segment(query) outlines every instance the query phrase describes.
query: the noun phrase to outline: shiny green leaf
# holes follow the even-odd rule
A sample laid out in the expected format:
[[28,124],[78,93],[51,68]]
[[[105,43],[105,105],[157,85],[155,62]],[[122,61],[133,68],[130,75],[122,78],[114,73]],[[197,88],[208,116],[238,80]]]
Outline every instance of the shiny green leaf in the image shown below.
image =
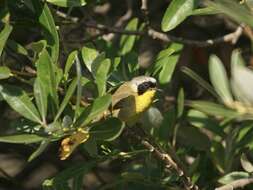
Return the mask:
[[217,93],[225,104],[230,104],[234,101],[233,100],[230,90],[228,79],[225,68],[224,68],[223,64],[217,56],[213,55],[212,55],[209,60],[209,73],[211,81]]
[[188,104],[189,106],[194,108],[207,114],[210,115],[229,118],[234,118],[240,116],[240,114],[235,111],[225,107],[222,105],[210,102],[204,101],[189,101]]
[[59,54],[59,38],[58,34],[54,21],[54,19],[49,8],[46,3],[40,2],[42,1],[32,0],[33,6],[35,9],[35,13],[38,18],[39,24],[41,25],[43,32],[43,34],[47,42],[47,44],[49,47],[49,51],[51,59],[52,59],[52,63],[55,64],[57,63]]
[[111,65],[110,59],[105,59],[105,60],[101,62],[101,63],[98,67],[96,71],[95,78],[95,83],[97,84],[98,92],[99,96],[103,96],[105,94],[106,90],[106,84],[108,75]]
[[172,0],[165,13],[162,20],[161,27],[164,32],[167,32],[173,29],[179,25],[181,23],[190,15],[191,15],[194,9],[195,5],[195,0]]
[[2,52],[5,46],[5,44],[11,32],[13,27],[11,25],[7,24],[6,23],[3,29],[0,33],[0,43],[1,41],[0,46],[0,57],[2,54]]
[[205,89],[214,96],[218,98],[218,96],[216,92],[215,91],[212,86],[196,73],[194,71],[187,67],[182,67],[182,72],[183,72],[197,82],[201,87]]
[[33,160],[38,157],[41,153],[43,153],[50,143],[50,141],[48,140],[43,140],[40,144],[40,146],[29,156],[28,161],[29,162]]
[[28,51],[20,44],[13,40],[10,40],[10,38],[7,42],[8,47],[13,51],[22,55],[28,56]]
[[36,108],[29,98],[25,91],[15,86],[7,85],[0,85],[0,92],[3,97],[12,108],[21,115],[28,119],[38,123],[41,123],[40,117],[38,112]]
[[177,101],[177,116],[178,118],[182,116],[184,109],[184,90],[182,87],[179,91]]
[[192,15],[198,15],[196,16],[205,15],[212,15],[216,14],[221,13],[221,12],[217,10],[212,7],[205,7],[203,8],[195,9],[192,13]]
[[196,110],[190,109],[187,115],[187,119],[191,124],[192,125],[199,128],[205,128],[210,131],[222,137],[225,137],[226,134],[225,133],[219,124],[214,120],[213,120],[207,116],[207,115],[202,112]]
[[33,89],[34,87],[34,95],[37,107],[40,113],[44,123],[46,121],[47,109],[47,97],[45,91],[47,90],[43,88],[45,88],[45,87],[42,83],[38,78],[36,78],[34,84]]
[[215,9],[215,10],[219,11],[224,14],[227,15],[239,23],[244,23],[252,27],[253,27],[253,23],[252,18],[253,14],[251,10],[247,7],[242,4],[238,3],[238,1],[236,0],[216,0],[214,1],[208,1],[208,5]]
[[82,58],[85,65],[91,73],[92,69],[92,64],[93,62],[99,54],[98,54],[97,50],[92,46],[91,45],[87,46],[84,46],[81,51]]
[[159,77],[159,81],[161,84],[165,84],[169,82],[170,82],[171,78],[175,68],[177,62],[179,57],[179,54],[173,54],[176,53],[180,53],[180,50],[184,47],[180,44],[173,43],[167,48],[159,52],[159,54],[158,54],[154,64],[153,67],[150,68],[149,73],[152,73],[152,75],[158,75]]
[[10,77],[11,76],[11,72],[9,68],[5,66],[0,66],[0,81],[2,79],[6,79]]
[[77,78],[76,78],[74,79],[73,79],[67,90],[65,95],[63,101],[62,101],[57,113],[54,119],[54,121],[58,120],[58,119],[62,113],[69,102],[69,101],[73,94],[77,86]]
[[90,122],[97,117],[100,117],[103,112],[106,111],[111,103],[111,95],[107,94],[109,95],[105,95],[96,99],[95,99],[93,103],[87,107],[85,109],[81,114],[74,125],[75,127],[79,127],[87,125]]
[[159,76],[159,80],[160,84],[165,84],[169,82],[170,82],[170,81],[172,77],[173,72],[174,74],[174,70],[178,61],[179,57],[179,55],[173,55],[171,56],[166,59],[164,59],[164,64],[161,71],[160,70]]
[[[136,38],[136,36],[134,35],[122,35],[121,39],[120,40],[120,54],[123,55],[124,55],[130,52],[134,46]],[[132,18],[134,19],[130,20],[125,29],[126,30],[132,31],[136,31],[138,26],[138,19],[136,18]]]
[[241,156],[240,160],[241,164],[241,165],[246,172],[251,173],[253,172],[253,165],[248,159],[246,155],[246,154],[243,153]]
[[67,80],[69,75],[70,70],[72,66],[75,62],[75,60],[78,54],[78,51],[76,50],[74,51],[72,51],[69,55],[66,62],[64,69],[64,76],[65,80]]
[[116,118],[110,118],[103,122],[100,122],[96,124],[91,128],[90,133],[95,139],[100,140],[104,140],[111,141],[115,139],[120,135],[123,130],[125,126],[125,124],[118,119]]
[[55,113],[58,106],[58,100],[57,89],[56,78],[55,69],[53,64],[46,49],[44,49],[40,52],[39,57],[35,64],[36,64],[37,70],[37,77],[40,82],[43,86],[42,90],[43,88],[44,90],[40,92],[45,94],[42,95],[48,98],[48,102],[53,113]]
[[228,184],[236,180],[242,179],[246,179],[250,177],[250,174],[246,172],[237,171],[233,171],[235,172],[232,172],[228,174],[227,174],[219,179],[218,182],[222,184]]
[[0,138],[0,142],[8,143],[23,144],[27,144],[40,142],[44,140],[46,138],[33,134],[21,134],[19,135],[2,136]]
[[[253,105],[253,86],[251,82],[253,79],[253,71],[242,64],[243,61],[239,61],[242,59],[238,58],[239,59],[234,58],[232,61],[232,83],[233,91],[238,99],[239,99],[243,102],[248,104]],[[238,62],[234,61],[237,60],[238,60]]]

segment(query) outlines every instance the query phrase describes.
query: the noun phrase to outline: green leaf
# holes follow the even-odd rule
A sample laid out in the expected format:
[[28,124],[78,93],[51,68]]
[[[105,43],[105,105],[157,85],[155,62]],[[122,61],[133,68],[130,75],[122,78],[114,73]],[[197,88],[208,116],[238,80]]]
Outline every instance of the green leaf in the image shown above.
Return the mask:
[[[124,55],[130,52],[134,46],[135,40],[136,40],[136,36],[134,35],[122,35],[121,39],[120,40],[120,54],[123,55]],[[134,19],[130,20],[125,29],[126,30],[132,31],[136,31],[138,26],[138,19],[136,18],[132,18]]]
[[9,68],[5,66],[0,66],[0,81],[2,79],[6,79],[10,77],[11,76],[11,72]]
[[165,84],[169,82],[170,82],[173,73],[175,68],[178,61],[179,55],[173,55],[169,57],[168,57],[165,61],[161,71],[159,74],[159,80],[160,84]]
[[230,91],[229,84],[227,76],[226,71],[222,63],[218,57],[214,55],[212,55],[209,60],[209,72],[211,81],[216,91],[224,103],[228,105],[232,103],[233,101],[233,99]]
[[38,108],[43,121],[44,122],[46,121],[47,111],[47,97],[45,91],[46,91],[45,87],[40,80],[37,79],[39,78],[36,78],[34,84],[33,89],[34,87],[34,95],[37,107]]
[[97,163],[96,161],[88,161],[90,162],[80,163],[76,163],[72,166],[62,171],[53,178],[55,184],[62,183],[63,181],[67,181],[67,180],[72,178],[77,175],[81,174],[85,174],[89,172]]
[[47,44],[49,47],[49,51],[52,61],[53,64],[56,64],[58,59],[59,53],[59,38],[57,30],[55,25],[54,20],[49,8],[46,3],[42,3],[42,2],[35,0],[30,1],[32,2],[35,9],[36,16],[38,17],[39,24],[41,25],[43,32],[43,34],[47,42]]
[[34,52],[38,54],[42,52],[46,47],[47,45],[47,41],[45,40],[39,40],[41,41],[32,42],[31,44],[31,48]]
[[28,161],[29,162],[30,162],[36,158],[42,153],[43,153],[50,143],[51,142],[47,139],[48,140],[43,140],[38,148],[29,156]]
[[64,76],[65,80],[67,80],[69,75],[70,70],[72,66],[75,62],[75,60],[78,54],[78,51],[76,50],[74,51],[72,51],[69,55],[66,62],[64,69]]
[[44,96],[48,98],[48,102],[53,113],[55,113],[59,104],[58,102],[57,87],[56,80],[56,76],[54,66],[52,62],[46,49],[45,48],[40,52],[39,57],[35,64],[36,64],[37,70],[37,77],[40,82],[43,86],[41,93],[43,93],[43,97]]
[[214,162],[214,166],[220,171],[218,172],[224,173],[225,171],[225,164],[226,166],[225,161],[226,156],[225,153],[225,149],[221,143],[214,141],[212,141],[212,146],[210,150],[210,156],[213,162]]
[[88,153],[91,157],[97,157],[98,155],[98,146],[95,138],[91,135],[87,141],[85,143],[81,144],[81,148],[82,146]]
[[195,5],[195,0],[172,0],[165,13],[162,20],[161,27],[164,32],[167,32],[173,29],[179,25],[181,23],[190,15],[191,15],[194,9]]
[[28,51],[20,44],[13,40],[10,40],[10,38],[7,42],[8,47],[13,51],[22,55],[28,56]]
[[179,119],[182,115],[184,110],[184,89],[182,88],[181,87],[178,94],[177,103],[177,116]]
[[48,2],[61,7],[80,7],[86,5],[86,0],[47,0],[47,2]]
[[210,102],[204,101],[189,101],[188,104],[189,106],[194,108],[207,114],[210,115],[229,118],[234,118],[240,116],[240,114],[233,110],[227,108],[222,105]]
[[207,150],[211,147],[211,143],[209,139],[206,134],[203,133],[198,129],[194,127],[185,125],[183,125],[178,127],[177,136],[179,142],[189,147],[192,147],[198,150],[202,150],[206,151]]
[[246,179],[250,177],[250,174],[245,172],[237,171],[233,171],[235,172],[232,172],[222,177],[218,180],[219,183],[224,184],[228,184],[236,180],[242,179]]
[[7,85],[0,85],[0,92],[3,97],[12,108],[21,115],[30,120],[41,124],[39,113],[34,105],[30,100],[27,94],[21,89],[17,87],[9,85],[5,84]]
[[207,115],[202,112],[196,110],[190,109],[187,115],[187,119],[191,124],[192,125],[199,128],[205,128],[214,133],[222,137],[225,137],[226,134],[225,133],[219,124],[214,120],[210,119]]
[[241,164],[241,165],[246,172],[251,173],[253,172],[253,165],[248,159],[246,155],[246,154],[243,153],[241,156],[240,160]]
[[178,60],[179,56],[178,54],[174,55],[172,55],[173,53],[180,52],[180,50],[184,47],[180,44],[175,44],[175,43],[171,45],[168,48],[161,51],[159,53],[157,56],[154,66],[148,71],[154,73],[151,75],[155,75],[159,74],[159,81],[161,84],[165,84],[169,82],[170,82],[171,78],[175,68],[176,64]]
[[173,130],[176,120],[176,115],[175,110],[176,109],[172,108],[170,110],[165,113],[164,118],[161,125],[159,129],[159,135],[160,139],[165,141],[168,142],[169,138],[169,136],[171,136],[173,132]]
[[106,111],[111,103],[111,96],[112,95],[109,94],[105,95],[96,99],[95,99],[93,103],[87,107],[85,109],[81,114],[74,125],[75,127],[79,127],[87,125],[90,122],[97,117],[98,117],[105,111]]
[[76,176],[73,178],[73,190],[82,190],[83,188],[83,180],[84,174],[80,174]]
[[[231,81],[231,85],[232,91],[235,97],[238,101],[243,103],[247,105],[251,105],[251,101],[247,98],[247,95],[245,95],[244,90],[241,90],[242,80],[241,82],[240,76],[237,75],[239,74],[237,70],[239,66],[239,70],[245,66],[246,65],[243,59],[239,50],[235,50],[232,52],[231,61],[231,74],[232,76]],[[243,85],[247,86],[244,84],[248,82],[247,81],[244,81]],[[250,87],[250,84],[248,84],[249,86],[247,87]]]
[[81,51],[82,58],[85,65],[88,69],[91,73],[92,71],[92,64],[93,62],[97,57],[99,55],[96,49],[91,45],[87,46],[84,46]]
[[236,49],[237,50],[233,50],[231,58],[231,66],[232,70],[234,66],[235,68],[237,65],[244,66],[246,65],[241,55],[241,54],[240,50]]
[[251,10],[247,7],[241,4],[239,4],[237,0],[215,0],[214,2],[212,1],[208,1],[208,5],[212,7],[216,10],[221,12],[222,13],[227,15],[239,23],[239,24],[244,23],[252,27],[253,27],[253,23],[252,19],[253,15]]
[[90,133],[95,139],[100,140],[104,140],[111,141],[115,139],[120,135],[123,130],[125,126],[125,124],[118,119],[116,118],[109,118],[109,119],[103,122],[100,122],[96,124],[91,128]]
[[189,68],[185,67],[182,67],[182,72],[183,72],[197,82],[201,87],[205,89],[214,96],[218,98],[218,97],[217,93],[216,93],[211,85],[202,78],[199,75]]
[[67,91],[61,104],[56,115],[54,119],[54,121],[57,121],[60,116],[64,110],[66,106],[69,102],[69,101],[73,94],[77,86],[77,78],[75,78],[75,80],[74,78],[69,86]]
[[[253,79],[253,71],[250,69],[243,65],[243,61],[242,58],[237,58],[236,57],[236,55],[234,55],[232,61],[232,83],[233,91],[237,97],[238,99],[247,104],[253,105],[253,86],[251,82]],[[237,62],[235,61],[238,60]]]
[[103,52],[99,54],[93,61],[91,65],[91,72],[93,75],[95,77],[98,67],[102,64],[100,63],[106,59],[105,54],[104,52]]
[[18,135],[2,136],[0,138],[0,142],[8,143],[23,144],[27,144],[40,142],[44,140],[45,140],[45,138],[34,134],[22,134]]
[[99,96],[103,96],[104,95],[106,91],[106,87],[107,77],[110,69],[111,63],[110,59],[105,59],[105,60],[101,62],[96,71],[95,77],[95,81],[97,85],[98,91]]
[[212,7],[206,7],[202,8],[196,9],[192,12],[192,15],[198,15],[196,16],[207,15],[212,15],[221,13],[221,12],[217,10]]
[[[76,120],[76,119],[79,115],[80,106],[82,95],[82,79],[87,79],[83,77],[82,76],[81,66],[78,56],[76,56],[76,68],[77,82],[77,86],[76,105],[74,119],[74,123]],[[88,83],[88,78],[87,80],[83,82],[86,83]]]
[[0,57],[2,54],[2,52],[5,46],[5,44],[13,28],[11,25],[7,24],[6,23],[3,29],[0,33],[0,43],[1,41],[0,46]]

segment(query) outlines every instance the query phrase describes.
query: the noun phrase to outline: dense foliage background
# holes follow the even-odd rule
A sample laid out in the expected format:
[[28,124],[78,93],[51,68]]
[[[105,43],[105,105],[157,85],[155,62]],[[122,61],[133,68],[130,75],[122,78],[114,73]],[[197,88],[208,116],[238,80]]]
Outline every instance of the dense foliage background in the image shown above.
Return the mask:
[[[253,188],[253,165],[251,161],[253,157],[253,70],[252,44],[253,38],[253,0],[215,0],[211,1],[191,0],[119,0],[2,0],[0,6],[0,186],[0,190],[36,190],[127,189],[183,189],[224,190]],[[155,102],[135,127],[129,128],[118,119],[104,114],[111,104],[111,95],[119,85],[138,75],[148,75],[157,78],[161,91],[157,92]]]

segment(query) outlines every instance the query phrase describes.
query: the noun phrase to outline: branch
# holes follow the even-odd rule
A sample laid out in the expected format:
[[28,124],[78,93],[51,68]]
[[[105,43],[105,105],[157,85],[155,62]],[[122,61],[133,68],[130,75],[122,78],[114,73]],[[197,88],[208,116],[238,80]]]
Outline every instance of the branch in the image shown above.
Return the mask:
[[[127,10],[125,14],[119,18],[116,22],[115,27],[121,27],[124,23],[125,21],[129,20],[132,16],[133,12],[132,7],[132,0],[126,0],[127,8]],[[115,33],[110,33],[106,36],[105,35],[105,39],[108,41],[110,41],[115,37]]]
[[95,28],[95,29],[104,31],[106,33],[113,33],[129,35],[134,35],[143,36],[145,35],[154,39],[156,39],[167,43],[174,42],[181,43],[187,45],[201,47],[207,47],[215,45],[222,43],[229,43],[235,44],[238,40],[241,35],[242,35],[244,27],[240,25],[240,26],[237,27],[235,31],[218,38],[210,39],[202,41],[185,39],[181,37],[177,37],[161,32],[159,32],[154,29],[150,28],[146,31],[138,31],[126,30],[116,27],[111,27],[100,24],[88,23],[84,23],[85,27]]
[[176,172],[177,174],[183,181],[185,189],[190,190],[197,190],[199,189],[197,185],[193,184],[190,178],[191,177],[186,176],[185,172],[180,168],[176,162],[174,162],[174,161],[169,154],[161,152],[158,148],[156,148],[146,140],[141,140],[141,144],[147,149],[151,152],[159,159],[165,163],[165,168],[173,168]]
[[252,183],[253,183],[253,177],[251,177],[249,178],[236,180],[230,183],[220,187],[214,189],[217,190],[232,190],[238,188],[243,188],[243,187]]
[[153,154],[157,159],[161,161],[165,164],[165,168],[168,169],[174,170],[178,176],[179,176],[183,183],[184,187],[185,190],[197,190],[199,189],[197,185],[193,184],[190,177],[188,177],[186,173],[182,167],[180,167],[179,161],[175,159],[172,158],[169,153],[166,153],[155,141],[155,140],[140,127],[134,127],[134,130],[132,127],[131,129],[126,131],[126,137],[132,139],[136,140],[142,144],[145,148],[146,149]]

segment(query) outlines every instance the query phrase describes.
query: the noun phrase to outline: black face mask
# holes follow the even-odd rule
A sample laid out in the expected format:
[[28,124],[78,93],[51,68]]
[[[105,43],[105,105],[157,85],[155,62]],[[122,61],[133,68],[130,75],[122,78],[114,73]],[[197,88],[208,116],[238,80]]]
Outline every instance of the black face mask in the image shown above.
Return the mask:
[[144,93],[149,89],[154,88],[156,88],[157,84],[156,86],[156,83],[150,82],[151,81],[147,82],[144,82],[139,85],[138,86],[138,95],[140,95]]

